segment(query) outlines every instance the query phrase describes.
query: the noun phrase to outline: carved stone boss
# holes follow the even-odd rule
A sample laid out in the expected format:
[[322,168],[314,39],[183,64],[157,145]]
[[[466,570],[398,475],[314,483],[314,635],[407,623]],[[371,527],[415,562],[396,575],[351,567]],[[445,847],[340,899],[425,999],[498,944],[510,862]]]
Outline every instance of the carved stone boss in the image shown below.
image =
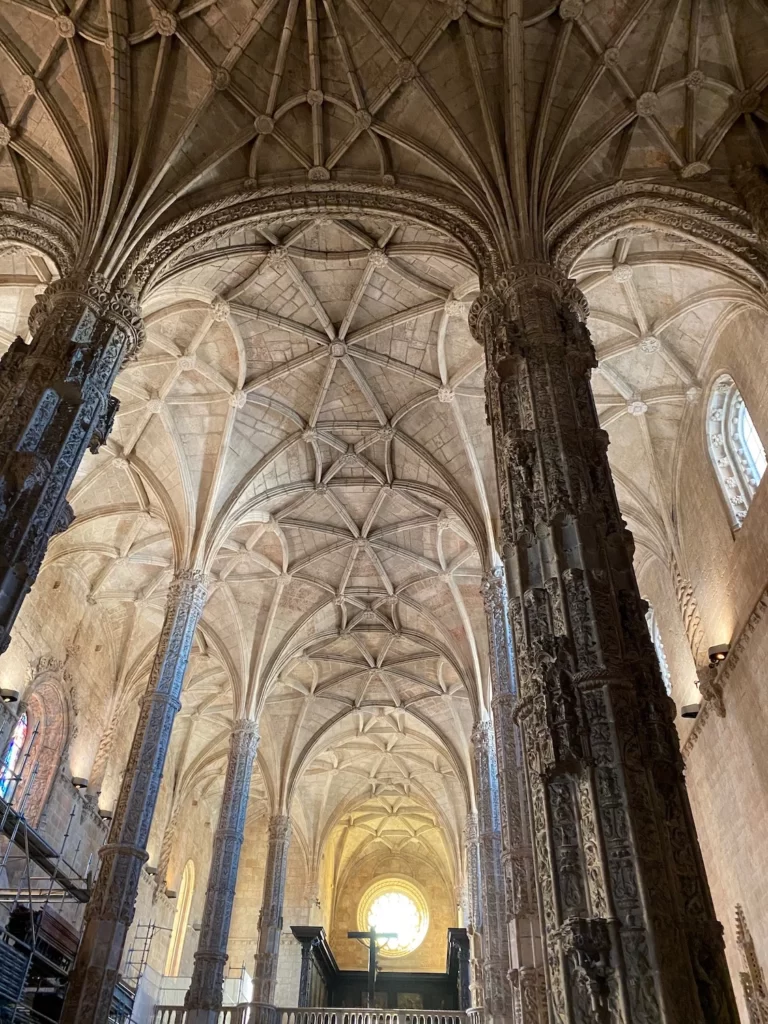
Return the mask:
[[195,954],[191,984],[185,1000],[188,1024],[215,1024],[222,1004],[224,975],[230,926],[237,881],[240,852],[243,841],[250,783],[258,742],[256,724],[249,720],[238,720],[232,730],[222,802],[215,835],[198,948]]
[[282,916],[291,828],[290,817],[283,815],[275,815],[270,820],[262,904],[259,920],[259,941],[255,961],[253,1001],[264,1006],[273,1006],[275,991],[282,921]]
[[508,940],[505,911],[497,769],[491,723],[486,719],[475,725],[472,735],[476,777],[479,857],[480,865],[480,899],[482,903],[482,964],[483,998],[487,1018],[495,1023],[512,1021],[512,1002],[507,980],[509,965]]
[[535,880],[533,853],[526,792],[521,739],[514,715],[517,702],[517,683],[514,668],[506,582],[503,567],[499,566],[486,574],[482,586],[488,627],[492,709],[499,791],[503,879],[508,934],[509,978],[513,1002],[513,1018],[516,1024],[547,1024],[546,983]]
[[527,264],[491,284],[472,305],[470,327],[485,349],[487,413],[492,427],[500,505],[502,539],[520,691],[515,716],[520,726],[529,793],[537,879],[542,911],[552,1018],[558,1024],[736,1024],[738,1018],[724,954],[721,925],[716,921],[689,806],[671,708],[652,649],[632,565],[633,543],[620,514],[607,461],[607,433],[600,428],[588,380],[597,360],[585,324],[587,304],[574,285],[546,264]]
[[70,979],[61,1019],[62,1024],[106,1024],[128,929],[133,917],[141,869],[147,858],[146,848],[174,720],[180,705],[180,694],[196,627],[200,619],[207,594],[207,579],[198,569],[178,573],[170,586],[163,626],[116,807],[107,845],[101,849],[99,874],[87,907],[83,935]]
[[12,627],[25,597],[36,578],[51,537],[68,526],[74,515],[65,498],[86,449],[96,452],[110,432],[119,403],[109,393],[124,360],[134,355],[143,341],[143,328],[136,300],[127,292],[112,289],[97,275],[74,274],[51,284],[33,307],[29,321],[34,340],[28,345],[18,337],[0,360],[0,654],[8,647]]

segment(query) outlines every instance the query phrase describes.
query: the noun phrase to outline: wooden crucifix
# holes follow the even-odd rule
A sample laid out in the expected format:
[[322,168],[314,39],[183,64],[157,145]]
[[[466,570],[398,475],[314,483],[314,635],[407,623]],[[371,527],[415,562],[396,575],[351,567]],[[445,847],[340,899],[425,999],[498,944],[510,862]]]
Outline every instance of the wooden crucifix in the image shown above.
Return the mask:
[[377,941],[381,939],[398,938],[398,933],[378,933],[374,926],[368,931],[352,931],[348,932],[348,938],[363,939],[369,940],[368,992],[368,1008],[373,1007],[375,996],[375,984],[377,972],[377,962],[376,958],[377,946]]

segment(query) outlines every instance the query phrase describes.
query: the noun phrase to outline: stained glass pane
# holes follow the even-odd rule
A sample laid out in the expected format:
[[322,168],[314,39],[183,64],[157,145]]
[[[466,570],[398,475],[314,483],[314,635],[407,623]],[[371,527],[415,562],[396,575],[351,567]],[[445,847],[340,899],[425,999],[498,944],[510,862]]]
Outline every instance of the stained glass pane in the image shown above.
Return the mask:
[[3,767],[0,776],[0,794],[5,800],[11,792],[15,779],[15,773],[26,739],[28,723],[26,713],[22,713],[18,720],[3,760]]

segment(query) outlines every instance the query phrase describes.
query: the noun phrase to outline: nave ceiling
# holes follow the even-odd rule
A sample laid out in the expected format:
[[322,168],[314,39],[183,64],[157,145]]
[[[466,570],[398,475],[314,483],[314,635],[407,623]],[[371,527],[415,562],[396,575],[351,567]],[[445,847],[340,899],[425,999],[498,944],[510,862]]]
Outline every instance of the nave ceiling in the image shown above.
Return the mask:
[[[734,198],[729,172],[741,159],[766,160],[764,87],[768,82],[768,14],[759,2],[521,2],[504,30],[502,0],[378,3],[373,0],[190,0],[177,4],[79,2],[49,9],[35,0],[8,0],[0,15],[0,223],[13,233],[39,213],[51,244],[7,249],[0,258],[0,337],[22,333],[36,292],[82,252],[97,269],[142,286],[148,341],[117,379],[121,411],[107,448],[84,461],[71,498],[78,519],[53,545],[43,574],[73,573],[86,596],[85,621],[109,648],[112,703],[135,701],[147,678],[170,577],[181,565],[204,564],[213,581],[187,679],[170,761],[175,787],[215,799],[232,718],[259,711],[261,738],[254,807],[292,811],[310,857],[334,830],[382,819],[373,831],[420,834],[412,816],[430,821],[457,854],[469,796],[471,726],[488,702],[485,622],[479,584],[493,557],[497,500],[483,397],[482,352],[468,334],[467,311],[481,284],[476,250],[448,231],[440,209],[464,211],[474,237],[496,245],[502,262],[560,245],[592,307],[590,326],[601,362],[593,383],[624,510],[639,541],[639,559],[672,551],[678,445],[707,385],[708,355],[719,328],[742,308],[764,307],[757,269],[645,220],[614,228],[610,240],[575,231],[594,194],[626,181],[613,195],[654,194],[665,201],[683,186],[724,217]],[[367,209],[322,210],[324,196],[335,188],[367,196]],[[416,220],[406,192],[432,196],[434,221]],[[747,217],[736,213],[729,232],[748,246],[753,238]],[[258,198],[276,201],[274,215],[247,213]],[[193,229],[203,204],[209,221]]]

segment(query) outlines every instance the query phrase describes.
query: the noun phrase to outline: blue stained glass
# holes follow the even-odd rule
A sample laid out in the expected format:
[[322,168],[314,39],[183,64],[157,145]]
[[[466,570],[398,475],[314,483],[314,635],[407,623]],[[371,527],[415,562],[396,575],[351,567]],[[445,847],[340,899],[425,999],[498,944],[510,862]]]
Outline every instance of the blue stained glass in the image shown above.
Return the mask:
[[15,727],[3,760],[3,767],[0,776],[0,796],[6,800],[11,792],[15,779],[15,771],[25,743],[28,727],[27,716],[24,712],[19,718]]

